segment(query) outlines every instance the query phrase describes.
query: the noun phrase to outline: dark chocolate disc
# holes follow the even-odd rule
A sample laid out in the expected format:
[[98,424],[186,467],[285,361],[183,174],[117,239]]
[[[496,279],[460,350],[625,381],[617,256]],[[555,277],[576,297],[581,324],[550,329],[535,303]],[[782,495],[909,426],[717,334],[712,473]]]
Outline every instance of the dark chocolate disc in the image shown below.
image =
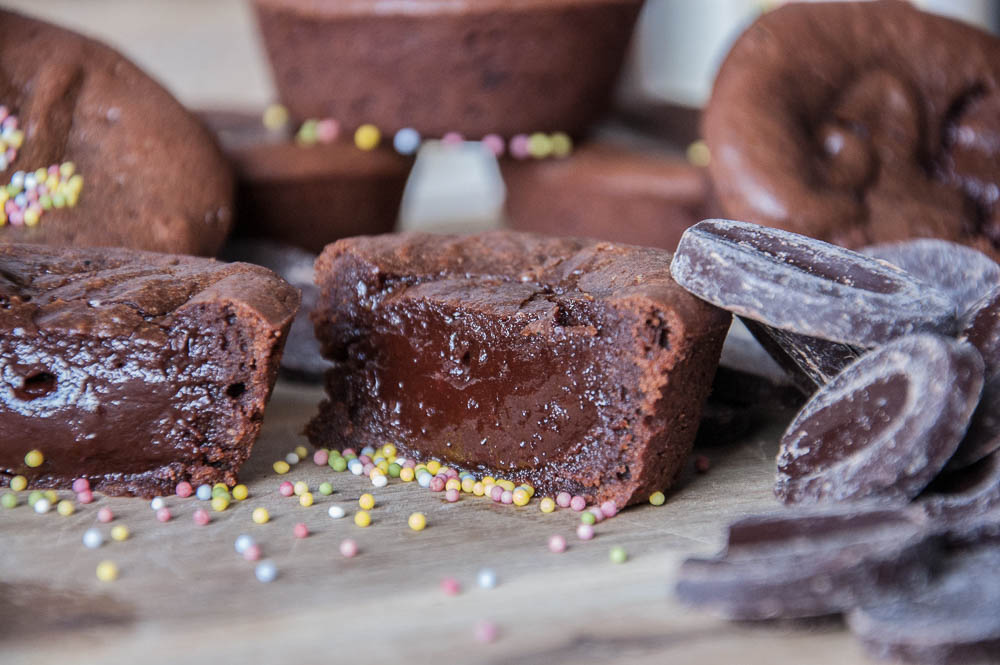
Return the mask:
[[995,572],[1000,569],[1000,547],[989,546],[952,553],[931,585],[903,597],[890,598],[876,605],[855,610],[848,615],[848,625],[874,655],[908,662],[941,664],[1000,663],[1000,577]]
[[712,559],[688,559],[681,565],[676,593],[683,602],[708,609],[732,619],[767,619],[818,616],[840,612],[881,597],[897,589],[919,586],[927,579],[927,568],[936,558],[937,545],[928,536],[919,513],[907,510],[869,510],[797,511],[747,518],[730,525],[728,547],[722,555]]
[[903,242],[874,245],[861,249],[861,253],[890,263],[910,273],[917,278],[934,286],[952,299],[960,315],[968,310],[1000,283],[1000,265],[984,254],[974,249],[949,241],[930,238],[922,238]]
[[898,268],[837,246],[789,232],[737,221],[705,220],[685,231],[672,262],[672,275],[677,282],[697,296],[736,314],[788,332],[869,349],[906,334],[929,331],[949,335],[956,331],[955,308],[948,296]]
[[974,413],[968,430],[959,447],[948,463],[946,471],[954,471],[972,465],[1000,449],[1000,376],[985,382],[980,402]]
[[807,395],[811,395],[817,389],[831,380],[848,365],[856,360],[863,353],[859,349],[843,344],[787,332],[746,319],[744,323],[761,345],[786,372],[798,388]]
[[944,467],[961,442],[980,397],[983,383],[983,363],[973,346],[940,336],[922,334],[903,337],[865,355],[815,394],[783,434],[778,457],[778,471],[775,492],[786,504],[873,498],[907,501],[919,494]]
[[930,517],[944,525],[939,530],[949,534],[951,528],[965,528],[960,522],[1000,508],[1000,452],[995,452],[984,459],[959,471],[943,474],[933,484],[919,499],[919,503]]
[[980,352],[986,365],[987,376],[992,377],[1000,375],[1000,286],[990,292],[972,307],[964,321],[961,336],[974,345]]

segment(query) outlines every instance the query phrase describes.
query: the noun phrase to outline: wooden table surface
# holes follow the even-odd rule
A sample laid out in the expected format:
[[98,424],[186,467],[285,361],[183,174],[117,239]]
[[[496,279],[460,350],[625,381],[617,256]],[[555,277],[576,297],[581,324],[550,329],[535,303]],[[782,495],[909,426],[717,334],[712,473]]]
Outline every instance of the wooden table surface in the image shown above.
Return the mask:
[[[689,473],[663,507],[636,506],[596,526],[597,537],[587,543],[574,537],[578,515],[567,509],[542,515],[536,501],[521,509],[466,495],[451,505],[439,494],[397,480],[380,490],[358,477],[302,462],[284,477],[274,474],[270,465],[305,439],[298,433],[320,398],[319,389],[279,382],[266,416],[263,434],[241,476],[252,494],[202,527],[194,526],[192,512],[205,504],[194,499],[166,499],[175,519],[162,525],[145,500],[100,497],[71,516],[38,515],[25,505],[0,512],[0,660],[4,664],[61,662],[140,663],[165,662],[259,663],[380,662],[576,663],[823,664],[866,662],[860,649],[838,621],[807,626],[731,624],[678,605],[670,594],[676,568],[686,554],[715,552],[722,543],[725,523],[738,516],[779,508],[771,494],[776,443],[784,423],[774,422],[746,440],[702,450],[713,462],[707,475]],[[106,535],[111,527],[95,522],[99,507],[108,505],[133,534],[129,540],[87,550],[80,541],[85,530],[96,524]],[[274,583],[262,584],[232,546],[239,533],[251,534],[280,571]],[[306,509],[277,493],[280,481],[332,482],[336,492]],[[370,528],[357,528],[351,518],[364,491],[377,497]],[[498,624],[500,639],[486,646],[474,641],[474,625],[485,618]],[[96,564],[105,558],[117,562],[121,578],[108,584],[95,578]],[[496,570],[500,584],[490,591],[476,586],[476,572],[485,566]],[[556,532],[566,535],[570,548],[563,554],[549,553],[546,539]],[[348,536],[361,546],[357,558],[343,559],[337,545]],[[408,514],[425,511],[429,527],[413,533],[406,524]],[[621,566],[609,562],[608,552],[614,544],[626,547],[630,560]],[[449,598],[439,584],[449,575],[462,582],[462,594]],[[273,516],[267,525],[253,524],[249,513],[262,504]],[[345,506],[349,516],[333,521],[326,513],[331,502]],[[292,526],[302,520],[313,533],[303,541],[292,537]]]

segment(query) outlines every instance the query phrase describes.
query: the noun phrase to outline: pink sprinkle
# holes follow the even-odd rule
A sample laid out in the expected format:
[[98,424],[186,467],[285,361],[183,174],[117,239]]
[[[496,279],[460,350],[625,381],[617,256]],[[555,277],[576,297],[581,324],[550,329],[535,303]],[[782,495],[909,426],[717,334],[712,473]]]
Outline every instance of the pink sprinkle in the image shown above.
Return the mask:
[[196,525],[203,526],[207,525],[211,521],[211,517],[207,511],[203,509],[197,509],[193,514],[193,519]]
[[563,553],[566,549],[566,539],[561,535],[557,534],[549,537],[548,546],[549,550],[554,553]]
[[440,473],[445,475],[447,479],[458,478],[458,473],[456,469],[449,467],[445,467],[440,470]]
[[90,489],[86,489],[77,493],[77,500],[82,504],[88,504],[92,502],[94,498],[92,493]]
[[252,544],[244,550],[243,554],[243,558],[248,561],[256,561],[260,559],[262,553],[259,544]]
[[364,465],[372,464],[373,462],[372,458],[367,455],[361,454],[357,459]]
[[19,226],[23,225],[24,221],[23,212],[16,209],[8,215],[9,222],[15,226]]
[[599,523],[605,519],[605,516],[601,509],[595,506],[588,508],[588,510],[595,518],[595,523]]
[[18,125],[18,120],[17,116],[12,115],[7,117],[3,120],[3,128],[17,129]]
[[490,134],[483,137],[482,144],[497,157],[499,157],[503,155],[505,151],[505,147],[503,138],[496,134]]
[[571,495],[567,492],[563,491],[558,493],[555,500],[557,505],[564,508],[569,507],[571,503]]
[[300,539],[308,537],[310,532],[306,524],[300,522],[295,524],[293,528],[293,533],[295,537]]
[[329,460],[329,453],[325,450],[321,449],[316,451],[313,455],[313,463],[319,466],[323,466],[327,464]]
[[156,519],[161,522],[168,522],[172,516],[168,508],[164,507],[156,511]]
[[338,122],[332,118],[327,118],[317,122],[316,128],[317,140],[321,143],[331,143],[336,140],[340,132],[340,127]]
[[578,495],[573,497],[570,502],[570,507],[575,511],[579,512],[584,510],[586,506],[586,500],[582,496]]
[[525,159],[530,156],[529,143],[529,136],[522,134],[518,134],[510,139],[509,148],[510,155],[516,159]]
[[592,525],[586,524],[579,524],[577,528],[576,532],[579,539],[584,540],[591,540],[594,536],[594,529]]
[[498,636],[498,628],[493,622],[486,620],[482,620],[477,623],[475,629],[475,639],[479,642],[488,644],[494,642]]
[[0,105],[0,122],[2,122],[9,115],[9,111],[8,107],[4,105]]
[[107,523],[113,520],[114,516],[112,511],[108,507],[103,507],[98,510],[97,517],[98,521],[103,523]]
[[90,489],[90,485],[88,479],[84,478],[78,478],[73,481],[72,489],[75,493],[79,493]]
[[340,553],[347,558],[353,558],[358,552],[358,547],[355,541],[351,539],[346,539],[339,545]]
[[513,504],[513,499],[512,492],[508,490],[504,490],[501,495],[501,502],[504,504]]
[[437,477],[432,478],[429,484],[429,490],[436,492],[440,492],[444,490],[446,483],[445,479],[439,476],[435,476]]
[[278,492],[284,497],[288,497],[294,494],[294,486],[291,482],[287,481],[283,481],[279,486]]
[[48,175],[52,176],[56,176],[60,175],[59,169],[59,165],[50,165],[48,168]]
[[415,460],[407,458],[402,464],[402,468],[415,468],[416,464]]
[[342,450],[342,456],[346,457],[350,455],[356,455],[356,451],[352,448],[346,448]]
[[617,514],[618,510],[617,506],[614,502],[609,500],[604,502],[600,505],[600,510],[605,516],[609,518],[613,517]]
[[455,596],[459,594],[461,590],[461,586],[457,579],[448,577],[442,580],[441,583],[441,588],[444,593],[449,596]]
[[194,491],[193,487],[188,481],[183,481],[178,483],[175,489],[175,492],[178,497],[185,498],[190,497]]
[[459,490],[453,488],[446,491],[445,495],[446,501],[453,503],[458,501],[460,496]]
[[443,144],[451,146],[461,144],[464,140],[463,136],[457,132],[448,132],[443,136],[441,140]]
[[370,462],[363,465],[363,475],[370,476],[372,470],[373,470],[377,467],[372,463]]
[[498,485],[494,485],[490,492],[490,497],[493,501],[497,502],[501,502],[504,489]]
[[706,473],[709,469],[711,464],[709,458],[704,455],[697,455],[695,459],[695,468],[698,473]]

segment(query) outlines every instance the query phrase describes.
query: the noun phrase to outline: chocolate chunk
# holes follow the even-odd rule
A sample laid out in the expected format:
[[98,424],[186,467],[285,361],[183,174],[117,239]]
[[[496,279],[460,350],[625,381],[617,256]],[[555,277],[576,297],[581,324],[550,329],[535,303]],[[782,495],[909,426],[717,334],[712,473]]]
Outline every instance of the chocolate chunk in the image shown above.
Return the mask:
[[918,495],[942,469],[959,446],[980,397],[983,384],[983,363],[972,345],[933,335],[923,334],[903,337],[865,355],[815,394],[790,425],[781,440],[775,493],[787,504],[872,498],[906,501]]
[[43,213],[36,225],[8,223],[0,228],[0,243],[29,243],[78,247],[121,247],[181,254],[215,255],[232,225],[233,183],[231,171],[209,133],[165,89],[114,50],[81,35],[6,11],[0,11],[0,103],[16,116],[25,134],[24,144],[11,164],[0,167],[0,186],[7,186],[15,171],[31,172],[64,162],[73,162],[84,183],[76,206],[56,207]]
[[901,270],[852,251],[789,232],[728,220],[705,220],[683,234],[670,270],[676,282],[699,297],[736,314],[788,332],[864,348],[876,347],[902,335],[918,332],[955,333],[956,326],[954,306],[945,295]]
[[862,351],[854,347],[839,343],[787,332],[746,319],[741,319],[762,346],[783,369],[804,394],[810,395],[817,389],[833,379],[837,374],[861,355]]
[[839,3],[792,3],[762,15],[737,39],[718,73],[702,126],[713,156],[709,168],[726,216],[794,231],[853,248],[920,237],[936,237],[966,244],[997,258],[1000,236],[996,191],[1000,181],[1000,115],[1000,40],[969,25],[918,10],[903,2],[847,2]]
[[[235,484],[238,468],[247,459],[260,428],[264,408],[273,387],[286,334],[299,303],[299,292],[269,271],[256,266],[120,249],[79,250],[31,245],[0,245],[0,482],[22,473],[34,487],[70,487],[75,478],[88,478],[92,488],[111,494],[161,495],[171,493],[178,482]],[[45,455],[42,465],[28,469],[24,454],[37,448]]]
[[495,232],[470,236],[446,236],[415,233],[346,239],[327,247],[315,266],[321,293],[314,319],[324,354],[335,366],[326,376],[327,398],[306,431],[314,445],[329,447],[394,444],[405,453],[530,483],[540,492],[569,491],[597,501],[612,500],[620,506],[644,500],[673,481],[690,449],[731,317],[685,292],[669,276],[669,252],[579,239],[559,239],[512,232]]
[[908,272],[920,280],[933,285],[953,301],[960,318],[980,300],[1000,284],[1000,266],[992,259],[979,251],[945,240],[923,238],[902,242],[870,246],[859,250],[864,254],[890,263]]
[[982,356],[986,366],[987,376],[991,378],[1000,375],[1000,286],[981,299],[971,310],[966,318],[961,335],[976,347]]
[[995,574],[1000,567],[1000,547],[993,546],[954,552],[947,557],[942,568],[930,585],[913,591],[902,597],[893,598],[854,610],[848,616],[848,626],[872,654],[880,658],[890,658],[912,663],[947,664],[995,663],[1000,661],[1000,578]]
[[712,610],[730,619],[768,619],[810,617],[837,613],[880,598],[899,589],[919,587],[926,582],[929,567],[936,557],[937,545],[929,536],[919,512],[910,510],[869,510],[843,511],[798,511],[746,518],[730,525],[727,550],[715,559],[688,559],[681,565],[676,593],[683,602]]

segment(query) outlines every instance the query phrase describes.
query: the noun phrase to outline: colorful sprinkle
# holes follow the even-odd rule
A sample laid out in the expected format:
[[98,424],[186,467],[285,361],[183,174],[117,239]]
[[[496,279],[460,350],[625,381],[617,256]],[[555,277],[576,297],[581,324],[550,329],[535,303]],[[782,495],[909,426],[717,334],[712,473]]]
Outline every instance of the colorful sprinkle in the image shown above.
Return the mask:
[[655,506],[660,506],[664,504],[666,499],[665,495],[662,491],[658,491],[649,496],[649,503]]
[[388,483],[388,479],[386,475],[379,473],[377,474],[372,474],[371,479],[372,484],[377,488],[385,487]]
[[304,481],[297,481],[293,486],[293,491],[295,495],[300,496],[310,491],[309,484]]
[[111,528],[110,535],[112,539],[118,542],[122,542],[126,540],[130,537],[130,532],[127,526],[120,524]]
[[57,513],[63,516],[68,516],[73,515],[76,509],[72,501],[63,499],[57,503],[56,507]]
[[258,507],[253,510],[252,515],[252,519],[254,523],[260,524],[264,524],[268,522],[270,518],[269,513],[267,509],[263,507]]
[[293,452],[301,459],[305,459],[308,455],[308,448],[305,446],[300,444],[295,448]]
[[346,511],[340,506],[336,505],[331,505],[327,511],[330,518],[335,519],[341,519],[346,515]]
[[198,487],[196,491],[196,495],[199,500],[205,501],[209,501],[213,498],[212,495],[212,487],[207,484],[203,484]]
[[706,142],[700,139],[691,143],[686,150],[686,155],[687,159],[692,165],[704,168],[708,166],[711,160],[711,152]]
[[592,525],[596,522],[596,518],[594,514],[590,511],[586,511],[581,514],[581,523],[587,525]]
[[28,452],[24,457],[24,461],[27,466],[31,468],[38,468],[44,461],[44,454],[39,450],[35,449]]
[[605,515],[599,507],[595,506],[591,506],[586,510],[584,514],[589,513],[594,517],[594,523],[600,523],[605,519]]
[[238,501],[242,501],[248,498],[249,493],[248,488],[245,484],[238,484],[232,488],[232,497]]
[[551,513],[555,511],[556,505],[555,501],[549,497],[543,497],[540,502],[540,508],[541,512],[546,513]]
[[320,449],[315,451],[312,458],[315,465],[319,466],[323,466],[328,464],[329,460],[329,451],[325,449]]
[[242,554],[247,548],[256,543],[251,536],[247,534],[241,534],[234,540],[234,548],[237,553]]
[[606,518],[610,518],[614,517],[618,513],[618,508],[615,502],[609,500],[601,503],[600,510]]
[[340,125],[334,118],[325,118],[317,121],[316,126],[316,138],[320,143],[329,144],[335,141],[338,137],[340,133]]
[[278,490],[281,495],[285,497],[291,497],[294,493],[294,486],[291,482],[287,481],[283,481],[279,486]]
[[225,496],[215,496],[211,501],[211,505],[212,509],[216,512],[222,512],[228,509],[230,502],[229,498]]
[[412,155],[416,153],[420,146],[421,142],[421,136],[414,128],[403,128],[396,133],[393,140],[393,146],[398,153],[404,155]]
[[308,491],[299,496],[299,500],[300,506],[305,507],[309,507],[313,505],[314,501],[314,495]]
[[78,478],[73,481],[72,485],[72,489],[74,493],[79,493],[86,490],[90,490],[90,484],[88,479],[84,478]]
[[246,548],[242,553],[244,560],[252,562],[257,561],[261,558],[262,552],[260,546],[254,542]]
[[551,143],[551,153],[553,157],[560,158],[568,157],[572,153],[573,147],[572,139],[565,132],[557,132],[550,135]]
[[563,553],[566,549],[566,539],[561,535],[557,534],[550,537],[548,541],[548,549],[554,553]]
[[330,459],[328,463],[329,465],[334,471],[341,472],[346,470],[348,466],[348,462],[343,456],[339,456]]
[[488,134],[482,138],[481,142],[484,147],[488,150],[496,157],[501,157],[505,151],[505,146],[503,138],[496,134]]
[[104,537],[98,529],[94,528],[90,528],[84,532],[82,540],[84,546],[90,549],[95,549],[101,547],[104,543]]
[[528,504],[531,498],[526,489],[518,488],[512,492],[512,500],[515,505],[520,506],[524,506]]
[[107,523],[112,521],[114,517],[113,513],[108,507],[103,507],[98,510],[97,515],[97,520],[103,523]]
[[269,583],[276,579],[278,572],[274,563],[268,560],[266,560],[258,563],[255,568],[255,575],[258,580],[263,583]]
[[36,513],[41,514],[48,513],[51,508],[51,501],[44,497],[38,499],[33,503],[33,507]]
[[285,459],[286,463],[291,466],[296,465],[301,461],[301,457],[297,453],[293,451],[286,454]]
[[542,159],[548,157],[552,152],[552,140],[546,133],[536,132],[529,137],[528,144],[528,151],[530,155],[536,159]]
[[289,121],[289,113],[286,107],[280,104],[272,104],[267,107],[263,113],[262,118],[262,123],[268,130],[275,131],[283,129]]
[[290,465],[287,461],[279,460],[273,463],[272,467],[275,472],[280,475],[286,474],[290,469]]
[[200,508],[195,510],[192,517],[195,524],[199,526],[204,526],[210,523],[211,518],[209,513],[203,509]]
[[489,568],[483,568],[477,572],[477,583],[480,588],[487,589],[494,589],[497,585],[497,576],[494,570]]
[[180,481],[175,488],[175,493],[178,497],[185,498],[189,497],[194,493],[194,489],[190,483],[186,481]]
[[523,134],[518,134],[511,138],[509,144],[509,154],[516,159],[521,160],[526,159],[531,156],[530,147],[530,140],[528,136]]
[[583,511],[586,507],[586,501],[584,497],[578,495],[573,497],[570,502],[570,506],[573,510],[578,512]]
[[456,146],[461,144],[464,142],[464,138],[461,133],[451,131],[453,132],[447,132],[441,139],[441,143],[446,146]]
[[299,539],[303,539],[309,536],[309,530],[306,524],[299,522],[301,523],[296,523],[293,527],[293,533],[294,537]]
[[327,482],[324,482],[319,485],[318,489],[321,495],[328,496],[333,493],[333,487],[331,483]]
[[413,512],[408,519],[408,524],[409,528],[415,531],[421,531],[425,528],[427,523],[425,514],[418,512]]
[[584,540],[591,540],[594,536],[594,527],[590,524],[585,523],[578,525],[576,532],[579,539]]
[[103,582],[108,582],[115,581],[119,575],[119,570],[116,564],[111,561],[106,560],[98,563],[96,570],[96,575],[99,580]]
[[358,510],[354,517],[354,521],[356,525],[363,528],[368,527],[371,523],[371,517],[369,513],[365,510]]
[[11,479],[10,484],[10,488],[15,491],[22,491],[27,488],[28,481],[26,477],[22,475],[16,475]]
[[616,546],[611,548],[609,555],[610,560],[614,563],[619,564],[625,563],[627,561],[628,557],[626,550],[620,546]]
[[15,508],[18,504],[18,498],[16,494],[12,492],[5,492],[0,499],[0,504],[5,508],[10,509]]
[[307,119],[302,124],[296,134],[295,139],[299,144],[306,145],[313,145],[318,141],[317,130],[318,121],[314,119]]
[[441,583],[441,588],[445,595],[452,596],[458,595],[461,591],[461,586],[458,580],[449,577],[442,580]]
[[[164,507],[156,511],[156,519],[161,522],[168,522],[172,517],[171,513],[168,508]],[[214,506],[214,499],[213,501],[213,508]]]
[[558,506],[565,508],[571,505],[572,496],[567,492],[563,491],[558,493],[555,500]]
[[84,504],[88,504],[92,502],[94,498],[93,494],[91,490],[87,489],[82,491],[77,494],[77,499],[79,503]]
[[150,501],[150,508],[155,511],[159,510],[165,507],[165,500],[161,497],[156,497]]
[[358,552],[358,547],[356,542],[351,539],[346,539],[340,543],[339,548],[340,553],[346,558],[353,558]]
[[499,632],[496,624],[487,620],[482,620],[476,623],[474,633],[475,639],[481,643],[487,644],[495,642],[499,636]]
[[363,124],[356,130],[354,138],[355,144],[359,149],[367,151],[375,149],[378,145],[381,139],[381,134],[376,126],[369,124]]
[[358,502],[361,509],[367,510],[371,510],[375,505],[375,500],[374,496],[369,493],[365,493],[360,496]]

